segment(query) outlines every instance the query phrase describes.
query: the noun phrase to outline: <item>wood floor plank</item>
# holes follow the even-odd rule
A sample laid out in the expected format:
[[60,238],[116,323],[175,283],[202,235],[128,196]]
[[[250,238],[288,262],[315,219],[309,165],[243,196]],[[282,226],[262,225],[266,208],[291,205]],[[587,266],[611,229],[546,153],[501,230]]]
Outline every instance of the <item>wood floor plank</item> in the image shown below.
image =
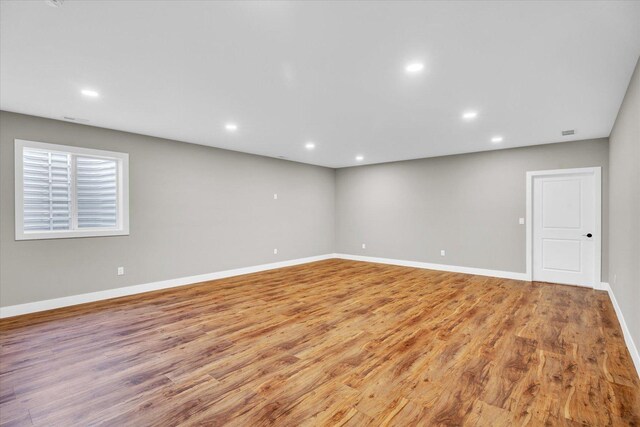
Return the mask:
[[588,289],[342,260],[329,260],[303,265],[0,320],[0,425],[50,426],[233,425],[358,426],[456,425],[475,426],[539,425],[594,426],[640,425],[640,385],[612,305],[605,292]]

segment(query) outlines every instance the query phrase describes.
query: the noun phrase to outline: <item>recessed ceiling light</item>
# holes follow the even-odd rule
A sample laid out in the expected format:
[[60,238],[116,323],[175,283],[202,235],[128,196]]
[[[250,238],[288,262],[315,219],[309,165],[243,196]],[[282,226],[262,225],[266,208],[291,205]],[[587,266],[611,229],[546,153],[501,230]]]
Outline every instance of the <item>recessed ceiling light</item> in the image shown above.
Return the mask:
[[476,111],[467,111],[463,113],[462,118],[466,120],[472,120],[476,118],[478,114]]
[[419,62],[413,62],[406,65],[405,70],[408,73],[414,74],[419,72],[423,70],[424,68],[424,64]]
[[234,132],[238,130],[238,125],[235,123],[226,123],[225,125],[225,129],[230,132]]
[[305,148],[309,150],[313,150],[315,147],[315,143],[311,142],[307,142],[305,145]]
[[503,141],[503,137],[501,136],[495,136],[491,138],[491,142],[494,143],[499,143]]
[[99,93],[97,91],[89,89],[85,89],[81,90],[81,92],[83,95],[90,97],[98,97],[99,95]]
[[365,158],[361,155],[357,155],[355,158],[356,161],[361,161]]

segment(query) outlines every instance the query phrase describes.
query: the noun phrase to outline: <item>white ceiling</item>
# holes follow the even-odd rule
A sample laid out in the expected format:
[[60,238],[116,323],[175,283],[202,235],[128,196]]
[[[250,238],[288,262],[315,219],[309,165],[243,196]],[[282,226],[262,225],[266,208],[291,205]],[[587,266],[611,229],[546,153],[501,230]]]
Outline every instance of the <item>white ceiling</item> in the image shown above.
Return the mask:
[[[57,9],[41,1],[1,1],[0,12],[0,109],[52,118],[77,117],[93,125],[326,166],[337,167],[608,136],[640,52],[640,2],[363,2],[343,2],[67,1]],[[425,63],[424,72],[409,76],[403,68],[412,60]],[[460,116],[469,109],[479,112],[476,120],[466,123]],[[99,98],[84,97],[79,91],[89,88],[100,92]],[[237,122],[239,130],[232,134],[223,128],[228,121]],[[494,134],[505,137],[497,146],[489,141]],[[564,129],[576,129],[575,136],[561,137]],[[303,145],[313,140],[317,147],[311,152]],[[359,154],[365,157],[359,164],[354,157]]]

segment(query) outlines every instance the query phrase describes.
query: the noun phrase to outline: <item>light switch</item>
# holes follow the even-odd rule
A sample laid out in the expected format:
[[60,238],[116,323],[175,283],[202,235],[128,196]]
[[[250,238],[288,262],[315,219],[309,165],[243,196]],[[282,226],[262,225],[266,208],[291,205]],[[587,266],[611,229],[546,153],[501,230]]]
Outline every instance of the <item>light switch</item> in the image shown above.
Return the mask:
[[525,219],[523,218],[519,218],[519,224],[525,224]]

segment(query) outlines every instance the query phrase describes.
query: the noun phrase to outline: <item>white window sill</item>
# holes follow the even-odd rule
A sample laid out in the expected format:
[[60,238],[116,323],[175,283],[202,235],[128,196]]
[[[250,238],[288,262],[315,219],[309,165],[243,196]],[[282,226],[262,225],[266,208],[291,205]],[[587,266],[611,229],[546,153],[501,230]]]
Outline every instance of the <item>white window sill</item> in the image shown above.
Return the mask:
[[98,230],[94,229],[92,230],[76,230],[70,231],[64,230],[58,231],[36,232],[29,232],[18,234],[16,235],[15,241],[26,240],[35,240],[56,239],[75,238],[96,237],[119,236],[129,235],[129,229],[102,229]]

